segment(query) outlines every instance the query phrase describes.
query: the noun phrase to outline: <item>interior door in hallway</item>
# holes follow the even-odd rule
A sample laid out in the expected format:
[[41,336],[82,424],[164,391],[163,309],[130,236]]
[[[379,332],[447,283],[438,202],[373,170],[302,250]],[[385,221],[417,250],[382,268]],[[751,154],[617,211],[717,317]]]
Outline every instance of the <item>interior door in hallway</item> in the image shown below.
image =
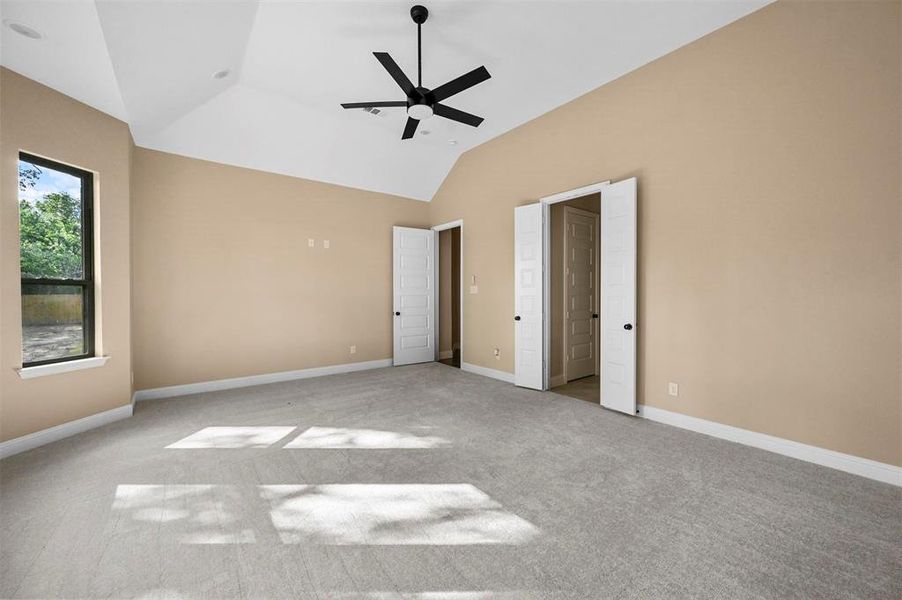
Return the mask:
[[565,328],[565,370],[568,382],[596,374],[597,360],[597,291],[598,215],[572,207],[565,207],[565,290],[564,294],[565,306],[564,324]]
[[435,357],[435,288],[434,276],[435,232],[431,230],[400,227],[393,227],[393,362],[394,366],[433,361]]
[[601,193],[601,229],[602,265],[601,306],[602,310],[601,391],[601,403],[604,407],[630,414],[636,413],[636,359],[637,339],[636,324],[637,234],[637,181],[635,177],[606,186]]

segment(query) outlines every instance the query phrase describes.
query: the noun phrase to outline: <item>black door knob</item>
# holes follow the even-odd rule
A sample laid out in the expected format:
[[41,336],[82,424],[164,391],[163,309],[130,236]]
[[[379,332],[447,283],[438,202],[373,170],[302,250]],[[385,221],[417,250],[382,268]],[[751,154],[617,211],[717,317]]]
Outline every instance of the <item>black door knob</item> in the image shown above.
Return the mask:
[[632,330],[633,326],[630,324],[628,323],[624,325],[624,329],[628,331],[631,330]]
[[515,322],[516,321],[520,321],[521,319],[522,318],[518,315],[514,317]]
[[396,315],[394,316],[400,316],[401,313],[396,311],[394,314]]
[[597,314],[593,314],[592,317],[594,319],[598,319],[599,315]]

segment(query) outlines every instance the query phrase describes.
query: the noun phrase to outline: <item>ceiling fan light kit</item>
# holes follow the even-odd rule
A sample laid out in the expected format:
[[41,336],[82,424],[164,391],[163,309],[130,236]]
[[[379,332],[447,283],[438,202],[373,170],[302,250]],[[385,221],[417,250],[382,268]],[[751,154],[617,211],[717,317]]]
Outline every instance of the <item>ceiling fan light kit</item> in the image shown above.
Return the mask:
[[414,5],[410,11],[411,18],[417,26],[418,50],[417,87],[412,83],[388,53],[374,51],[374,55],[406,95],[406,100],[367,102],[343,103],[342,107],[346,109],[385,107],[404,107],[407,111],[408,119],[401,139],[413,138],[420,121],[430,118],[434,115],[475,127],[482,123],[483,118],[465,112],[440,103],[446,99],[492,77],[483,65],[432,90],[422,86],[422,56],[421,27],[428,17],[428,9],[421,5]]

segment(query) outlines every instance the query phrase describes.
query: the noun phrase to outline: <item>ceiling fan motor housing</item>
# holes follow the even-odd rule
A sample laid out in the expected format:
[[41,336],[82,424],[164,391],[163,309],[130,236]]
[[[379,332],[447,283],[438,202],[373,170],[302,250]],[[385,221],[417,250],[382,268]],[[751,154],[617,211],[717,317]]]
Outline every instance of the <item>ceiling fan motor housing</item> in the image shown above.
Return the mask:
[[416,93],[407,99],[408,104],[407,113],[409,117],[419,120],[424,120],[433,116],[433,106],[434,102],[430,101],[428,95],[428,91],[424,88],[416,88]]

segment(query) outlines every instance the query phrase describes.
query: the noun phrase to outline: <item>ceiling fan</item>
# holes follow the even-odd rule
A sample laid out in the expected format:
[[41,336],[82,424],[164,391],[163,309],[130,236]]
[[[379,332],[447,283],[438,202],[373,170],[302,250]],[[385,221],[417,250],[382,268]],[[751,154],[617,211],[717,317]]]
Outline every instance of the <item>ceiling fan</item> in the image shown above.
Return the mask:
[[483,65],[434,89],[428,89],[422,86],[422,62],[421,25],[427,20],[428,12],[425,6],[415,5],[410,10],[411,17],[417,25],[418,49],[418,83],[415,87],[390,55],[384,52],[374,52],[373,54],[404,92],[407,99],[403,101],[387,101],[344,103],[340,106],[346,109],[384,107],[406,107],[408,119],[402,135],[402,139],[409,139],[413,137],[420,121],[430,118],[433,114],[475,127],[482,123],[482,118],[440,103],[445,99],[491,78],[490,74]]

